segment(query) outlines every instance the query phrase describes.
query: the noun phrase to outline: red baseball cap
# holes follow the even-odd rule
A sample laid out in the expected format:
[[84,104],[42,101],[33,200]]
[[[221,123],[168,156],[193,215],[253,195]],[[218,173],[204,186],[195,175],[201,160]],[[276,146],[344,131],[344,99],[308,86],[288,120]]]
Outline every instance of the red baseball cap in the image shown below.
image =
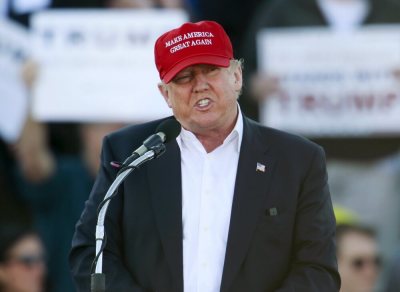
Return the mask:
[[177,28],[169,31],[160,36],[156,41],[154,50],[156,67],[157,67],[161,80],[166,83],[170,82],[178,72],[189,66],[196,64],[209,64],[224,67],[228,67],[233,56],[233,51],[231,41],[221,25],[213,21],[202,21],[195,23],[188,22]]

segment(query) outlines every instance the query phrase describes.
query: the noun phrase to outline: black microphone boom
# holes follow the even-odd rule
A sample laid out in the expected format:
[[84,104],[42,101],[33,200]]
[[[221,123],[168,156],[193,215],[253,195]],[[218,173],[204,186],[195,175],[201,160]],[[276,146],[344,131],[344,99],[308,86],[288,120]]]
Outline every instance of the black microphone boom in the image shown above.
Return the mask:
[[179,122],[174,118],[169,118],[171,119],[167,119],[160,123],[156,129],[156,133],[164,133],[165,137],[165,139],[164,143],[167,143],[174,139],[179,135],[181,130],[181,126]]

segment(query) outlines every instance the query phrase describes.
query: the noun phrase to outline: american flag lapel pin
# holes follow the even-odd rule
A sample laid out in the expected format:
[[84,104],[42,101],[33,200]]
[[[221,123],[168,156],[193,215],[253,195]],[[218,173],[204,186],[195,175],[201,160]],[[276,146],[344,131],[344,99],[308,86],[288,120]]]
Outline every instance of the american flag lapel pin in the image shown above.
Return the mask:
[[258,162],[257,163],[256,168],[256,172],[265,172],[265,167],[266,169],[265,165]]
[[269,215],[272,216],[277,216],[278,215],[278,211],[276,207],[272,208],[270,208],[269,211]]

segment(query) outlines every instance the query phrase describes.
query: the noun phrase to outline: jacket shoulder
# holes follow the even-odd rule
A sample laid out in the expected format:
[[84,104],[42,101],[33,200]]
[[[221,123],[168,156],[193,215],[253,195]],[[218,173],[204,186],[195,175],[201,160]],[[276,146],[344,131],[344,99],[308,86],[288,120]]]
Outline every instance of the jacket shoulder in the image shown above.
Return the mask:
[[310,140],[302,136],[273,128],[265,126],[255,121],[248,119],[249,124],[256,129],[258,135],[263,141],[266,145],[274,146],[281,151],[292,153],[304,153],[311,152],[313,153],[318,150],[320,151],[323,150],[321,146]]

